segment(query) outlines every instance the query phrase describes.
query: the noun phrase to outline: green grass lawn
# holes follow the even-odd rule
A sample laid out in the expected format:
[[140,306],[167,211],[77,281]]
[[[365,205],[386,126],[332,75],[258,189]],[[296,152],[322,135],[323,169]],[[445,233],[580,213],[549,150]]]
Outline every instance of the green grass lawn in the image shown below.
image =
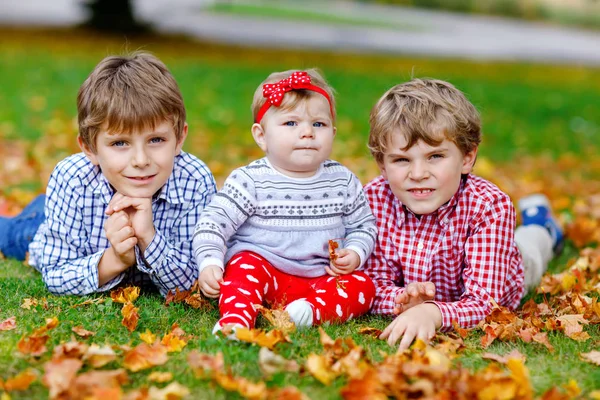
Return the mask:
[[[369,110],[376,100],[390,86],[414,77],[434,77],[448,80],[464,91],[481,112],[484,126],[484,142],[480,149],[480,157],[491,160],[494,165],[509,164],[521,156],[548,154],[555,156],[567,152],[582,160],[597,154],[600,129],[600,70],[578,67],[501,63],[477,63],[464,61],[283,51],[253,50],[195,43],[183,39],[147,38],[126,43],[121,39],[98,38],[81,32],[0,31],[0,143],[24,147],[27,155],[40,164],[39,175],[29,174],[8,185],[0,185],[0,194],[32,192],[43,188],[45,175],[56,161],[75,150],[75,100],[78,87],[102,56],[129,49],[142,49],[154,52],[170,66],[182,89],[187,108],[190,135],[185,148],[206,161],[221,181],[230,170],[260,156],[249,132],[251,123],[250,102],[255,88],[271,71],[318,66],[337,90],[338,114],[338,132],[333,157],[345,163],[365,182],[378,173],[366,150]],[[174,372],[175,380],[192,389],[192,398],[236,398],[209,381],[195,378],[187,366],[186,355],[193,349],[213,354],[221,351],[233,373],[258,381],[262,378],[256,366],[258,347],[217,340],[209,334],[218,316],[216,311],[205,312],[179,304],[164,306],[163,299],[155,295],[142,295],[135,304],[140,310],[140,323],[132,335],[121,324],[121,305],[110,300],[83,308],[72,308],[81,298],[52,296],[45,288],[39,274],[15,261],[0,260],[0,321],[14,315],[17,319],[17,330],[0,333],[0,379],[11,377],[30,366],[41,372],[50,354],[34,360],[20,355],[15,348],[19,339],[45,323],[45,318],[57,316],[61,324],[50,334],[49,349],[70,339],[72,326],[82,325],[97,334],[85,342],[136,345],[141,342],[137,334],[148,329],[162,337],[176,321],[186,332],[196,336],[181,353],[171,353],[167,365],[129,375],[135,388],[147,383],[146,376],[153,370]],[[558,333],[549,333],[550,341],[556,350],[551,354],[542,345],[495,342],[487,351],[503,354],[515,348],[526,355],[532,383],[538,394],[574,379],[585,393],[600,388],[600,368],[580,360],[579,354],[597,349],[600,338],[599,326],[585,326],[592,339],[585,342],[576,342]],[[328,326],[324,328],[331,337],[351,337],[366,349],[367,356],[376,361],[383,359],[379,351],[394,352],[386,343],[356,333],[359,327],[368,326],[384,329],[388,320],[369,316],[341,326]],[[330,386],[324,386],[308,374],[280,373],[267,383],[271,386],[295,385],[312,399],[337,398],[346,380],[338,379]],[[316,328],[290,335],[293,343],[280,345],[277,352],[302,364],[310,353],[321,351]],[[467,348],[456,361],[477,370],[490,362],[481,359],[480,335],[476,334],[467,340]],[[37,381],[27,391],[10,393],[13,399],[44,398],[48,391]],[[20,307],[25,298],[47,298],[48,309],[27,310]],[[551,266],[554,271],[560,271],[578,251],[570,244],[564,255]],[[104,369],[119,368],[114,362]]]

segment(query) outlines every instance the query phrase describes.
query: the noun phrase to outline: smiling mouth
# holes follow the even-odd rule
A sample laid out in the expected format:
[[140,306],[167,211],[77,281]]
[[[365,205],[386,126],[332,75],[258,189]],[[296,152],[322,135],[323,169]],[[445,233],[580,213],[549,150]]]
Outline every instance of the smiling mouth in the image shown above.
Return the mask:
[[137,177],[129,177],[127,178],[136,181],[140,181],[142,182],[148,180],[152,178],[157,175],[147,175],[149,176]]
[[416,194],[428,194],[433,192],[435,190],[433,189],[410,189],[409,192]]

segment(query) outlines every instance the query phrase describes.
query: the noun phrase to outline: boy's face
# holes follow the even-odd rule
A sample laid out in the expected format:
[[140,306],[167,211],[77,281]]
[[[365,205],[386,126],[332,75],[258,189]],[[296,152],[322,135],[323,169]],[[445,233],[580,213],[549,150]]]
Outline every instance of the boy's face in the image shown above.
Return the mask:
[[175,156],[180,154],[187,132],[187,123],[184,128],[181,138],[178,142],[172,124],[166,121],[158,125],[154,129],[135,132],[128,134],[109,133],[105,130],[101,130],[96,139],[97,150],[95,154],[78,138],[80,146],[92,163],[99,166],[103,174],[116,191],[126,196],[144,198],[152,197],[167,181],[173,170]]
[[417,215],[431,214],[451,199],[458,189],[461,181],[461,174],[466,174],[471,172],[476,156],[477,148],[463,156],[459,148],[452,142],[446,139],[438,146],[432,147],[421,141],[418,142],[406,151],[401,150],[407,145],[406,137],[400,133],[393,133],[389,148],[384,155],[383,163],[380,167],[383,175],[388,181],[392,191],[399,201]]
[[285,175],[292,177],[310,177],[316,173],[321,163],[329,157],[331,152],[336,129],[333,125],[329,103],[325,97],[318,95],[301,102],[292,110],[282,110],[276,109],[267,117],[263,119],[264,128],[259,124],[252,125],[252,133],[256,142],[263,151],[274,168]]

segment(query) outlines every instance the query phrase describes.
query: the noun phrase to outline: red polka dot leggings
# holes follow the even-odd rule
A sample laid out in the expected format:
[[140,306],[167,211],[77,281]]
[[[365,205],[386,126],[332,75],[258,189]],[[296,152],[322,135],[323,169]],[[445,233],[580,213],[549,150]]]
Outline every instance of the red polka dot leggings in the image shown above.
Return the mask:
[[276,269],[264,258],[254,252],[240,252],[231,258],[225,269],[219,304],[221,318],[219,322],[221,326],[228,324],[241,324],[249,328],[254,327],[258,311],[254,309],[253,304],[266,304],[271,308],[283,308],[297,299],[304,299],[311,304],[313,311],[313,325],[318,325],[324,322],[340,323],[368,312],[373,302],[375,291],[374,285],[369,277],[361,272],[335,277],[327,275],[314,278],[305,278],[287,274]]

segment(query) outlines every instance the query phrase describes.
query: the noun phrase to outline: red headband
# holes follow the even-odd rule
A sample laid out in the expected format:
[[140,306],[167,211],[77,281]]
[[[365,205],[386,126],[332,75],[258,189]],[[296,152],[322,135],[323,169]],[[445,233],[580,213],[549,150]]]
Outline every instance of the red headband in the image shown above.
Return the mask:
[[273,84],[263,84],[263,95],[267,100],[260,109],[257,115],[255,122],[259,124],[264,115],[272,105],[279,108],[285,93],[294,90],[310,90],[321,94],[326,98],[330,105],[330,111],[333,118],[334,113],[330,97],[325,90],[315,85],[311,84],[311,79],[307,72],[303,71],[291,73],[290,77]]

